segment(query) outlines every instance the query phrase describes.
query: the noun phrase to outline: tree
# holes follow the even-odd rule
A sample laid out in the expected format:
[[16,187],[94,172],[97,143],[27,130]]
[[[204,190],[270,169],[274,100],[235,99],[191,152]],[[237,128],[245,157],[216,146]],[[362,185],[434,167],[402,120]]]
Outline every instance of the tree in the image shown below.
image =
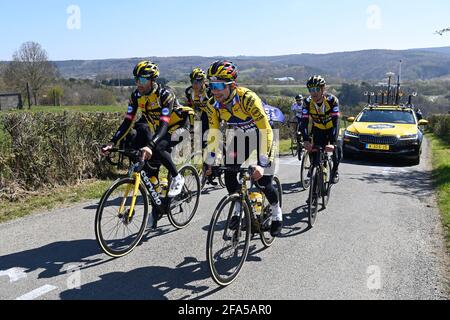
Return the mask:
[[33,95],[35,106],[37,103],[37,97],[39,92],[44,88],[56,77],[57,71],[55,67],[49,62],[47,53],[38,42],[25,42],[13,55],[13,61],[7,65],[4,75],[5,82],[14,89],[25,94],[26,92],[26,83],[28,82]]

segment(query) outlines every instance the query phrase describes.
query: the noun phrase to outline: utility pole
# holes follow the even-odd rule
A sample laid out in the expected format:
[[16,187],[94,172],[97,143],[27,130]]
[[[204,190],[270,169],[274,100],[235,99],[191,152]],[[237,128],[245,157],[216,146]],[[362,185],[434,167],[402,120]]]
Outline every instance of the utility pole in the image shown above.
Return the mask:
[[26,86],[27,92],[28,104],[30,110],[31,108],[31,102],[30,91],[29,84],[27,81]]

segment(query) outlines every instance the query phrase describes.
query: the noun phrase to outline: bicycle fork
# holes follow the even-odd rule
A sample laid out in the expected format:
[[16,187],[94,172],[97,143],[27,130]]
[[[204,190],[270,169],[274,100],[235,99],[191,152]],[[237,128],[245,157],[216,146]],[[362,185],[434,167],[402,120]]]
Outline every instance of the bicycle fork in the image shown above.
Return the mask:
[[135,182],[134,186],[130,184],[127,185],[124,196],[122,200],[121,205],[119,209],[119,214],[123,216],[125,209],[125,205],[131,190],[133,187],[133,192],[132,196],[131,205],[128,214],[127,220],[129,221],[133,218],[134,210],[141,180],[141,176],[137,173],[133,173],[133,175]]

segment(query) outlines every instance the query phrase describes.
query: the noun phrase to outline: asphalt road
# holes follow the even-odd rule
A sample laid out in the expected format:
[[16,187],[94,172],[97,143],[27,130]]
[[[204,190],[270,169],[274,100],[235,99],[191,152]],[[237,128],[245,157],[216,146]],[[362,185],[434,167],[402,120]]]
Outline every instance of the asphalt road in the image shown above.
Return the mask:
[[253,241],[248,259],[235,283],[224,289],[219,288],[210,278],[205,255],[207,229],[213,209],[225,194],[225,190],[211,190],[202,196],[198,212],[192,225],[178,232],[164,218],[158,231],[147,233],[142,244],[127,256],[119,259],[111,259],[101,252],[94,236],[94,221],[96,202],[80,204],[70,208],[30,216],[0,226],[0,299],[34,299],[41,300],[64,299],[247,299],[269,300],[288,299],[448,299],[448,278],[449,262],[445,248],[443,231],[432,188],[428,145],[425,141],[422,162],[419,166],[409,167],[397,162],[381,162],[377,160],[344,162],[341,167],[341,182],[334,188],[328,208],[319,214],[315,227],[309,231],[304,207],[308,192],[300,192],[297,185],[299,161],[290,157],[282,157],[279,175],[284,186],[284,230],[271,248],[265,250],[258,238]]

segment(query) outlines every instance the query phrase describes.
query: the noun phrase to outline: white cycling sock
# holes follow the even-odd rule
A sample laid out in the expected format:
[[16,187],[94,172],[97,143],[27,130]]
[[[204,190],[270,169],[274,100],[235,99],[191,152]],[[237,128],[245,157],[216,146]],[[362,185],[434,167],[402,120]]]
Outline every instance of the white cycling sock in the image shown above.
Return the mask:
[[280,204],[275,204],[277,205],[272,205],[272,221],[283,221],[282,211],[280,206],[278,205]]

